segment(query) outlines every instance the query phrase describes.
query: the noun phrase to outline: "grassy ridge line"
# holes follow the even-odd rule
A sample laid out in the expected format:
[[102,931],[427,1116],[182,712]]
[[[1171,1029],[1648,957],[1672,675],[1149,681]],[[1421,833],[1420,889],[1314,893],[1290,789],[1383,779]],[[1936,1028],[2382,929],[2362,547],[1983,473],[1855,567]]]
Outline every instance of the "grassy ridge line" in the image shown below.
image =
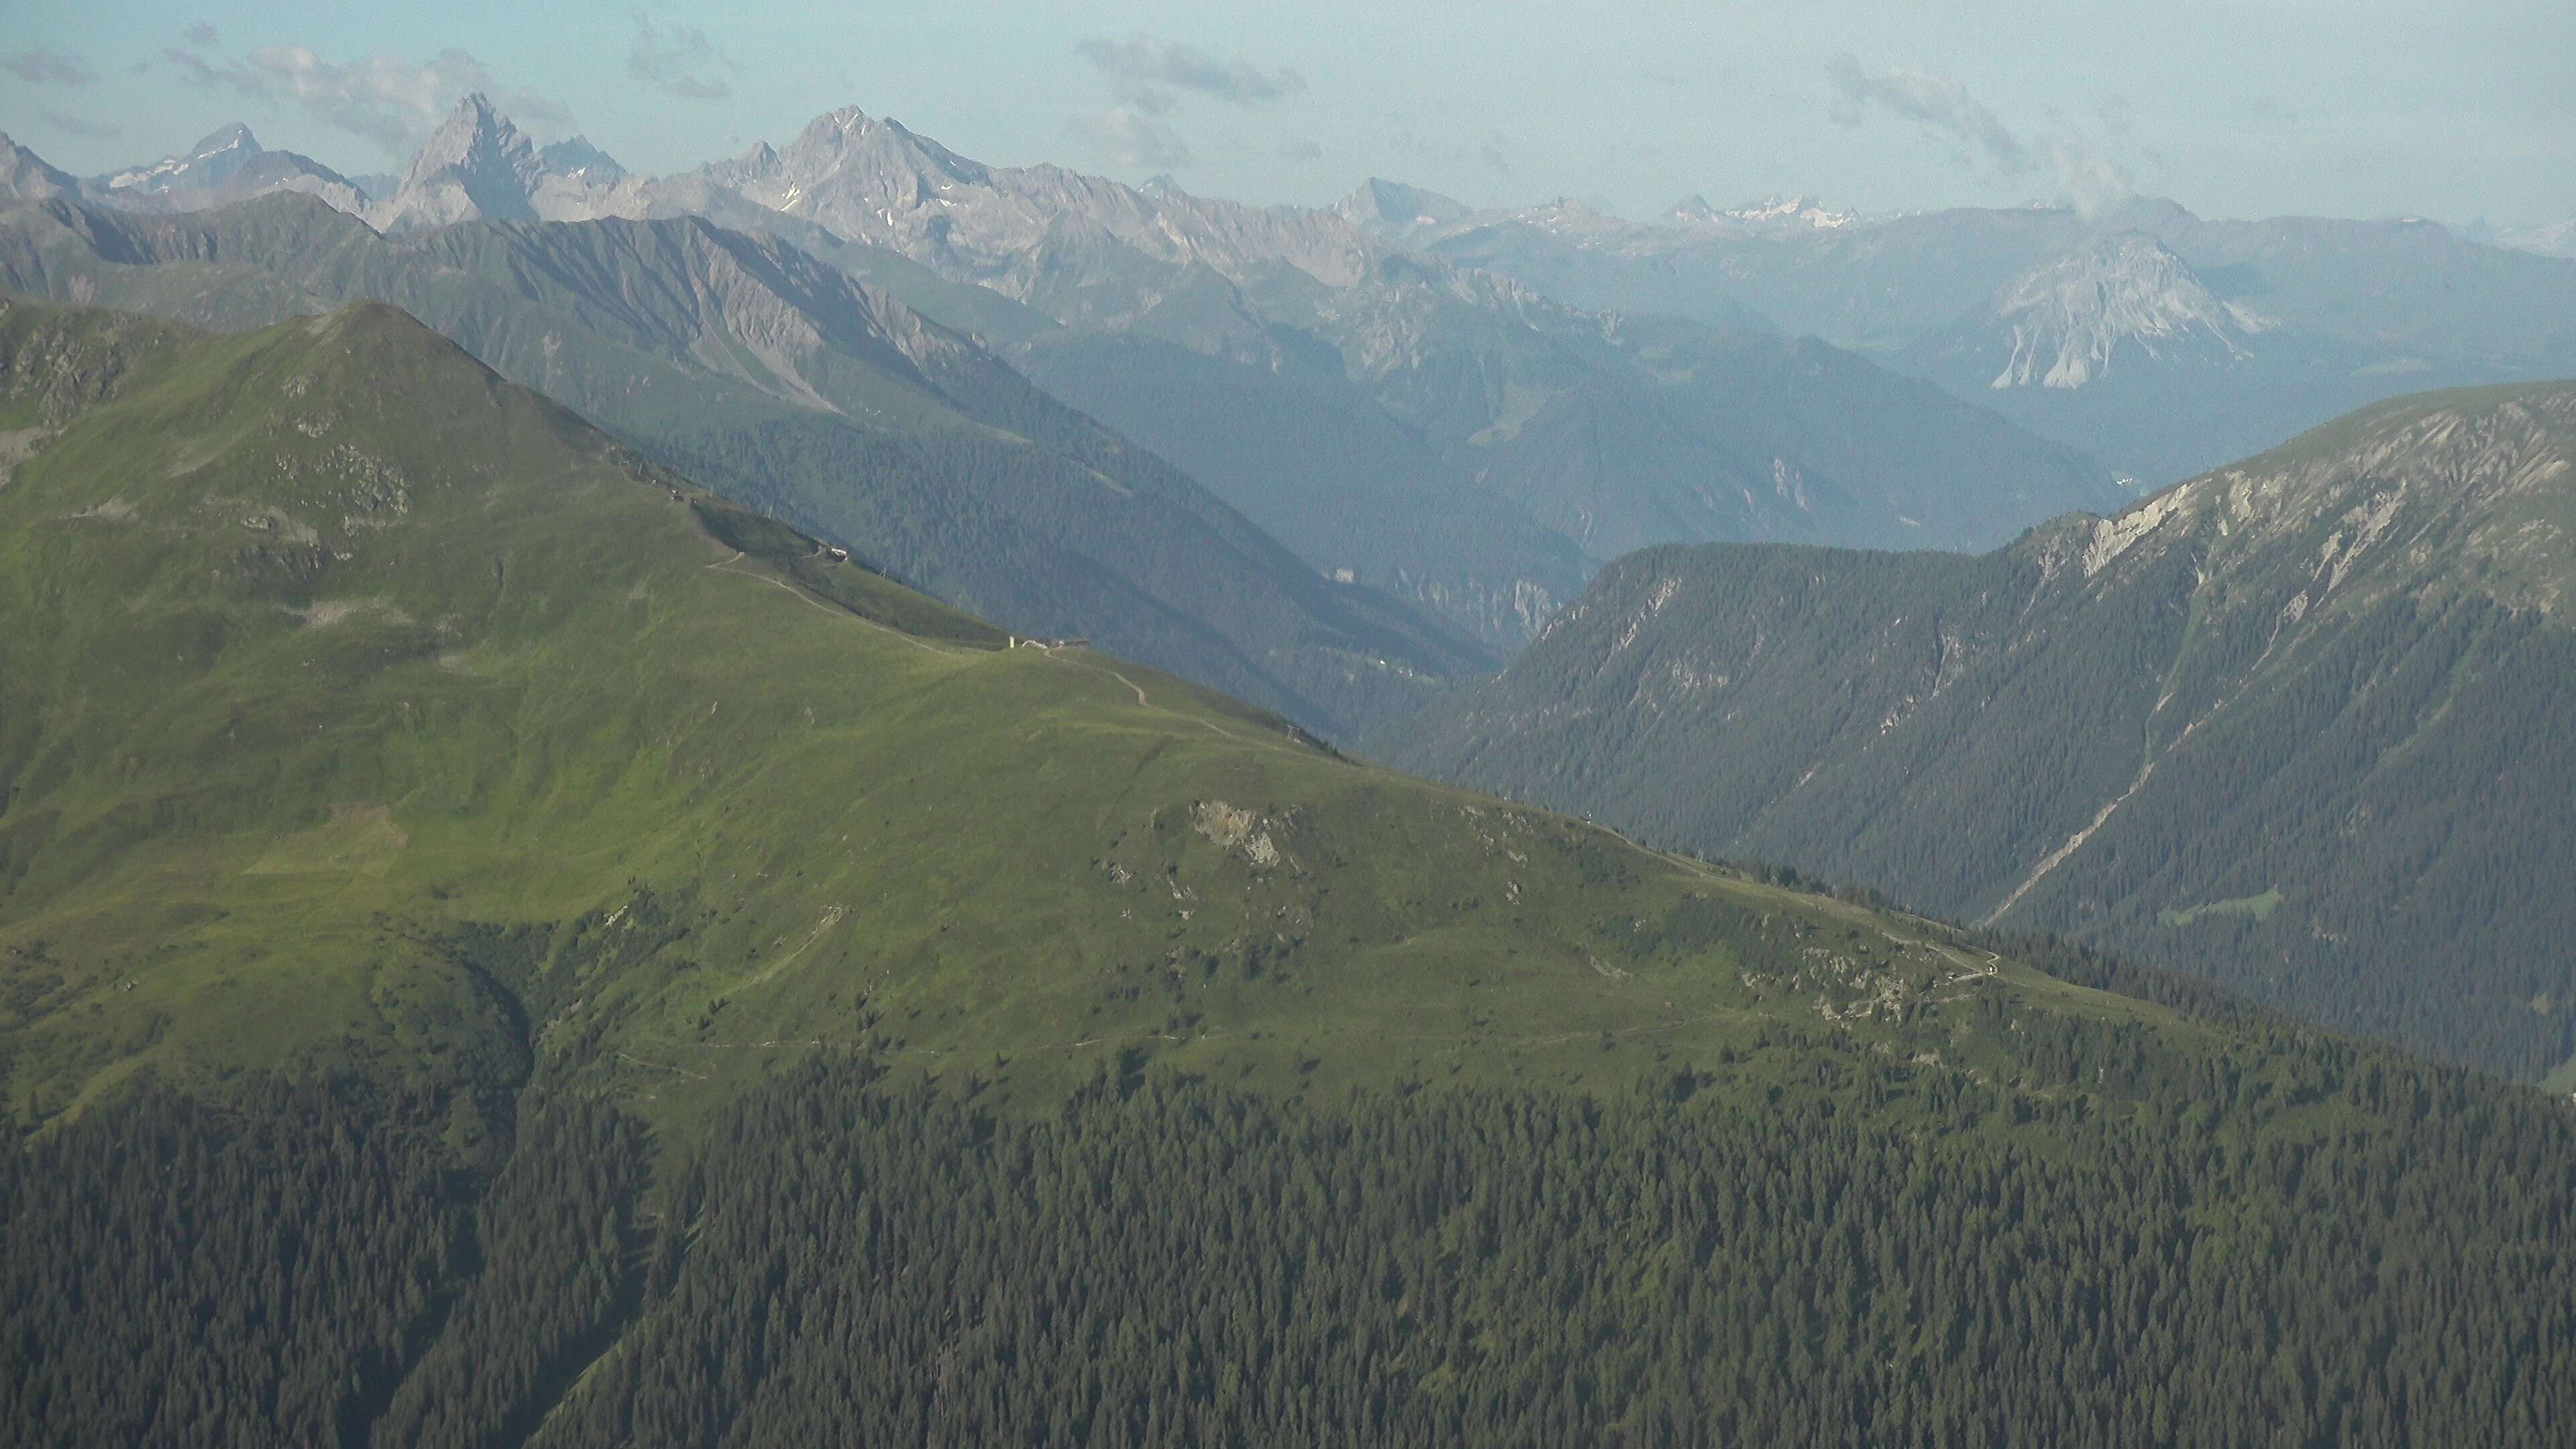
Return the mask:
[[470,224],[393,239],[301,196],[278,195],[214,212],[145,218],[45,208],[14,210],[0,224],[0,283],[232,329],[267,324],[365,298],[404,307],[513,380],[544,392],[730,497],[857,550],[870,565],[1021,632],[1094,636],[1102,647],[1281,709],[1324,733],[1354,736],[1363,720],[1408,707],[1439,679],[1492,666],[1483,648],[1387,594],[1331,585],[1204,487],[1038,389],[991,355],[791,248],[692,219],[529,226]]
[[1143,670],[1002,644],[996,632],[670,479],[387,308],[360,308],[191,349],[154,380],[74,420],[0,499],[0,956],[9,1101],[20,1122],[47,1122],[146,1070],[203,1087],[266,1068],[452,1093],[457,1138],[471,1146],[531,1079],[632,1101],[679,1127],[817,1042],[855,1047],[1042,1103],[1100,1068],[1071,1044],[1139,1046],[1164,1066],[1287,1093],[1427,1081],[1617,1085],[1790,1032],[1822,1031],[1856,1049],[2012,1077],[2023,1048],[1992,1013],[2155,1024],[2161,1052],[2213,1046],[2172,1016],[2026,973],[1976,974],[1911,923],[1647,854],[1585,825],[1343,761],[1260,712]]

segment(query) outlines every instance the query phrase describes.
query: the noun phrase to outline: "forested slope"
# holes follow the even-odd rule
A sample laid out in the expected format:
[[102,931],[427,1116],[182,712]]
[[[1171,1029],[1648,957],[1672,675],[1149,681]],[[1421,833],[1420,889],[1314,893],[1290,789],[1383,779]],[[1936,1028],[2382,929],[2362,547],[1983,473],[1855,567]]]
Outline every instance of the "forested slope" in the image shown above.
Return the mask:
[[2576,1381],[2575,1135],[2565,1106],[2446,1070],[2286,1034],[2150,1086],[2156,1102],[2098,1096],[2101,1039],[2055,1040],[2014,1088],[1853,1055],[1828,1033],[1779,1035],[1726,1062],[1605,1099],[1534,1088],[1370,1095],[1318,1106],[1196,1082],[1097,1080],[1052,1114],[994,1116],[949,1095],[888,1088],[864,1059],[812,1057],[724,1112],[703,1147],[654,1159],[631,1117],[572,1101],[532,1114],[496,1175],[457,1176],[402,1122],[328,1096],[274,1094],[232,1114],[152,1095],[110,1106],[0,1164],[0,1331],[12,1345],[0,1405],[28,1444],[781,1445],[860,1441],[1187,1445],[1215,1442],[2238,1445],[2556,1444]]
[[2563,947],[2576,772],[2576,638],[2565,613],[2576,581],[2576,387],[2546,385],[2427,396],[2380,407],[2102,519],[2065,519],[1982,558],[1747,547],[1646,551],[1619,562],[1501,679],[1377,740],[1395,763],[1612,822],[1710,855],[1782,859],[1948,915],[2047,925],[2208,974],[2301,1015],[2505,1072],[2539,1076],[2576,1053],[2576,960]]

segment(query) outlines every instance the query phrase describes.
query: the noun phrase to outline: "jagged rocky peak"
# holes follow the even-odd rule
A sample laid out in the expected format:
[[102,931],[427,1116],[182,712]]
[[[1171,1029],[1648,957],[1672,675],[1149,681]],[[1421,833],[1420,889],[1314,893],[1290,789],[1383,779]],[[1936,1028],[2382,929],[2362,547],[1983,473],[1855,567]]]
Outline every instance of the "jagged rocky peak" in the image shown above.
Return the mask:
[[534,157],[534,145],[516,125],[498,111],[487,96],[477,91],[462,98],[414,159],[408,173],[415,176],[431,169],[505,158]]
[[1605,209],[1606,204],[1570,196],[1561,195],[1514,213],[1515,219],[1527,225],[1563,233],[1629,232],[1630,226]]
[[989,185],[988,170],[912,132],[891,118],[873,118],[854,106],[819,115],[782,148],[761,141],[735,160],[711,164],[695,174],[699,180],[732,189],[761,206],[814,220],[851,235],[879,236],[913,230],[902,221],[903,214],[925,208],[947,209],[970,200],[961,192]]
[[1450,197],[1423,188],[1379,178],[1371,178],[1333,209],[1345,220],[1380,235],[1393,235],[1417,229],[1453,225],[1473,216],[1473,208]]
[[989,181],[988,169],[912,131],[892,117],[872,118],[856,107],[845,107],[817,118],[795,140],[782,157],[791,167],[853,156],[869,156],[888,164],[947,175],[956,180],[981,184]]
[[2103,236],[2014,280],[1993,299],[1993,321],[2011,335],[2010,358],[1989,386],[1999,390],[2017,387],[2080,388],[2109,374],[2122,354],[2223,365],[2249,357],[2248,339],[2273,327],[2272,320],[2219,298],[2178,255],[2151,237],[2127,232]]
[[537,216],[531,200],[544,165],[531,139],[497,111],[484,94],[467,95],[412,160],[393,198],[380,211],[376,222],[383,229],[428,227],[469,220],[532,220]]
[[2267,453],[2178,484],[2105,519],[2069,519],[2053,524],[2089,577],[2120,560],[2193,538],[2225,540],[2202,557],[2203,577],[2225,579],[2254,572],[2301,581],[2302,607],[2330,596],[2422,597],[2464,591],[2563,618],[2576,589],[2576,529],[2567,522],[2576,493],[2576,383],[2544,383],[2402,397],[2348,416]]
[[472,220],[581,220],[645,214],[650,184],[627,174],[614,160],[579,136],[541,149],[482,94],[468,95],[414,158],[391,198],[371,211],[369,219],[382,230],[425,228]]
[[77,180],[53,167],[32,151],[17,144],[4,132],[0,132],[0,200],[43,201],[78,195],[80,189]]
[[247,124],[236,122],[211,133],[186,151],[145,166],[139,166],[102,178],[102,183],[111,190],[160,195],[183,188],[216,186],[265,153]]
[[310,195],[338,209],[358,213],[368,204],[364,190],[337,172],[299,153],[264,148],[246,124],[235,122],[213,132],[188,149],[151,163],[92,178],[82,185],[85,198],[123,209],[147,212],[187,211],[216,207],[283,190]]
[[247,123],[237,121],[221,127],[200,140],[187,154],[192,159],[202,159],[224,153],[238,151],[254,155],[263,150]]
[[1696,192],[1675,203],[1662,217],[1667,224],[1689,227],[1721,227],[1731,229],[1779,230],[1842,229],[1858,221],[1858,213],[1832,208],[1813,196],[1770,196],[1732,208],[1720,209]]
[[613,183],[629,176],[627,170],[611,156],[598,148],[584,136],[576,136],[541,147],[538,154],[543,167],[554,174],[604,183]]

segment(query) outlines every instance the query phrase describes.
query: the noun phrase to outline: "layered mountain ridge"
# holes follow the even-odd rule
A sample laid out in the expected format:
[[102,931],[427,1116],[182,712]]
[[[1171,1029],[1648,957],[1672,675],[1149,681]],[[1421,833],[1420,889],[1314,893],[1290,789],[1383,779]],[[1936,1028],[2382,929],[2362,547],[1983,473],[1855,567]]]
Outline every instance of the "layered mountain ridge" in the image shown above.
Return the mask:
[[151,163],[89,178],[75,178],[51,168],[0,136],[0,151],[10,158],[0,181],[0,202],[70,199],[120,210],[150,212],[192,211],[233,204],[276,192],[308,194],[343,212],[361,213],[370,206],[368,195],[356,182],[301,154],[264,148],[247,125],[236,123],[218,129],[189,148]]
[[800,250],[689,218],[577,225],[467,224],[387,236],[301,197],[276,196],[231,209],[169,217],[126,217],[68,209],[28,211],[0,229],[0,284],[59,297],[126,303],[211,327],[246,327],[367,297],[407,306],[491,364],[759,506],[852,548],[878,565],[1027,634],[1093,637],[1104,648],[1232,690],[1328,735],[1347,736],[1376,714],[1408,707],[1438,679],[1483,666],[1486,656],[1468,640],[1383,596],[1326,581],[1190,479],[1046,395],[984,349]]
[[1178,460],[1324,575],[1412,599],[1496,649],[1516,649],[1602,560],[1651,541],[1787,537],[1899,546],[1992,544],[2048,513],[2115,502],[2108,476],[2082,456],[2023,435],[1989,414],[1817,346],[1661,319],[1585,314],[1495,274],[1453,267],[1385,243],[1337,212],[1253,207],[1196,197],[1175,187],[1134,188],[1050,166],[991,168],[855,108],[821,116],[788,143],[657,180],[543,153],[479,96],[463,104],[370,221],[401,234],[474,219],[561,222],[691,216],[780,235],[958,330],[988,337],[1014,364],[1155,452]]
[[[2077,447],[2150,486],[2181,480],[2378,399],[2433,387],[2544,379],[2576,372],[2576,261],[2503,248],[2422,220],[2204,219],[2170,201],[2139,197],[2086,213],[2063,207],[1949,210],[1862,218],[1790,198],[1724,212],[1693,199],[1651,224],[1599,217],[1568,227],[1553,206],[1499,209],[1380,228],[1407,245],[1465,266],[1499,271],[1575,306],[1679,315],[1814,335],[1988,404],[2028,429]],[[2122,379],[2093,348],[2116,333],[2156,359]],[[2025,388],[2025,378],[2072,380],[2080,370],[2089,385]]]
[[1747,547],[1648,550],[1618,563],[1503,675],[1377,742],[1400,764],[1607,820],[1708,854],[1788,859],[1960,917],[2044,925],[2205,973],[2286,1010],[2497,1070],[2537,1077],[2576,1056],[2576,983],[2561,945],[2559,866],[2576,847],[2563,786],[2576,772],[2566,692],[2576,677],[2576,383],[2428,395],[2382,405],[2104,518],[2062,519],[1982,558]]

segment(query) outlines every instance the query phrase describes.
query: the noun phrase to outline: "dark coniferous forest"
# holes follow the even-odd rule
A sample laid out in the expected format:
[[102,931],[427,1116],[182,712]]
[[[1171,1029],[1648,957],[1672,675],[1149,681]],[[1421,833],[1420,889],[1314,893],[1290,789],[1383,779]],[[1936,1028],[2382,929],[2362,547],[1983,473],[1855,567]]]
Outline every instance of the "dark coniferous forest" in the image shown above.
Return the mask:
[[2303,1056],[2278,1079],[2213,1062],[2182,1082],[2120,1082],[2120,1059],[2076,1038],[2034,1053],[2043,1076],[2010,1091],[1853,1060],[1824,1041],[1773,1037],[1712,1074],[1682,1073],[1608,1100],[1519,1090],[1370,1094],[1313,1106],[1109,1070],[1055,1114],[995,1117],[955,1094],[889,1085],[861,1059],[816,1061],[745,1097],[698,1147],[659,1156],[633,1116],[577,1101],[531,1106],[505,1164],[485,1176],[452,1169],[407,1104],[275,1088],[223,1112],[154,1092],[96,1112],[6,1162],[0,1411],[28,1443],[598,1445],[1796,1442],[2114,1445],[2553,1444],[2576,1403],[2575,1125],[2560,1104],[2285,1026],[2274,1046]]

